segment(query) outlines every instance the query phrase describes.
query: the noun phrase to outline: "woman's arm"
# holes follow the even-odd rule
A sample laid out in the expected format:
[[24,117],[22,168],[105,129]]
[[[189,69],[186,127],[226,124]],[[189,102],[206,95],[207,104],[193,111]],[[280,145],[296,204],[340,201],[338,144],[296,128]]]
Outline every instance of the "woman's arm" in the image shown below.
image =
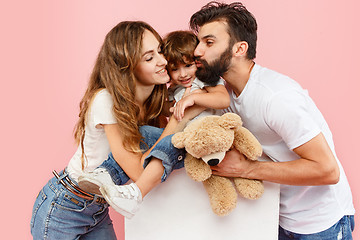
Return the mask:
[[126,150],[123,145],[123,139],[122,132],[118,124],[107,124],[103,125],[110,147],[113,156],[115,160],[133,181],[137,180],[143,172],[143,168],[141,164],[141,160],[142,154],[140,153],[134,153]]
[[122,132],[120,128],[117,124],[109,124],[103,125],[110,147],[112,153],[115,160],[132,180],[135,181],[139,178],[143,171],[143,163],[146,157],[159,141],[163,138],[178,131],[181,131],[187,122],[196,116],[204,110],[204,108],[195,106],[186,110],[186,112],[183,121],[179,122],[172,116],[160,137],[154,145],[153,147],[143,154],[139,153],[134,153],[126,150],[123,146],[123,137]]
[[187,109],[186,109],[184,117],[182,121],[178,121],[174,116],[174,115],[171,116],[168,123],[160,137],[153,146],[153,147],[143,154],[141,162],[143,163],[146,157],[161,139],[167,136],[183,130],[186,125],[186,123],[198,115],[203,111],[205,110],[205,108],[198,106],[193,106]]

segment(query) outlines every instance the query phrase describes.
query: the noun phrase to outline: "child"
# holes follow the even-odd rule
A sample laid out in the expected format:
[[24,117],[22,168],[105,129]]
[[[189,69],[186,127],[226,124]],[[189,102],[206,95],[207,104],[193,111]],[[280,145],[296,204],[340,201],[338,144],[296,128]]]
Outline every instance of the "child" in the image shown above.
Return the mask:
[[[175,102],[175,106],[170,109],[179,121],[183,119],[185,109],[191,106],[196,105],[206,108],[210,108],[199,115],[207,114],[205,115],[214,114],[213,109],[222,109],[229,106],[229,96],[221,80],[219,78],[219,84],[215,86],[206,86],[196,78],[195,74],[197,69],[194,60],[194,51],[197,45],[197,39],[195,35],[188,31],[176,31],[169,34],[164,41],[163,52],[168,63],[167,68],[171,79],[171,83],[169,89],[169,102]],[[86,173],[79,179],[79,185],[83,189],[103,196],[107,201],[115,210],[124,215],[122,204],[127,204],[123,200],[127,195],[131,195],[131,188],[125,188],[119,185],[124,184],[130,179],[110,154],[108,159],[99,167],[92,172]],[[150,148],[154,145],[154,139],[159,137],[161,133],[154,128],[146,130],[150,126],[141,126],[140,131],[143,135],[145,144]],[[183,161],[162,164],[169,167],[168,172],[165,166],[165,172],[169,173],[174,169],[183,167]],[[156,156],[151,151],[144,161],[144,169],[149,162],[150,157]],[[173,148],[170,135],[165,138],[171,146],[168,148]],[[129,185],[133,188],[140,188],[136,182]],[[148,188],[152,189],[155,185],[149,184]],[[130,204],[139,205],[141,202],[135,202]],[[127,214],[126,217],[131,218],[135,211],[131,215]],[[145,174],[151,174],[151,171],[147,171]],[[153,142],[148,140],[153,138]],[[166,180],[162,177],[162,181]]]
[[229,97],[221,79],[219,79],[217,86],[209,86],[197,79],[195,74],[197,70],[194,60],[194,56],[193,53],[197,45],[197,39],[195,35],[188,31],[177,31],[169,33],[164,41],[164,55],[168,62],[167,68],[170,76],[171,82],[169,89],[169,101],[175,101],[175,106],[172,110],[176,118],[180,121],[184,115],[184,110],[192,105],[196,105],[209,108],[198,116],[213,115],[216,111],[213,109],[222,109],[229,106]]

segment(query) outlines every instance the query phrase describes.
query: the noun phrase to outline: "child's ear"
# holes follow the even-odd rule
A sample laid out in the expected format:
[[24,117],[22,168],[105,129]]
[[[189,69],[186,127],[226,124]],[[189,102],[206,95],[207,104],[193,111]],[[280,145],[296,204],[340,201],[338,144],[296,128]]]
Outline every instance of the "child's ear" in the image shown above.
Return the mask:
[[239,41],[241,42],[236,42],[234,45],[232,51],[233,49],[233,55],[236,57],[242,56],[246,56],[248,48],[248,43],[245,41]]

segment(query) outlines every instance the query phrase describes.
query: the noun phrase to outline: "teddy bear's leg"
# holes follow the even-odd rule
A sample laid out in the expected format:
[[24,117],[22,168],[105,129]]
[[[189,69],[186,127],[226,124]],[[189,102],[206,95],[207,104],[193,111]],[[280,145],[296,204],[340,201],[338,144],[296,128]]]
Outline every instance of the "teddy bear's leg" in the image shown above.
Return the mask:
[[208,165],[203,161],[200,159],[194,158],[192,155],[188,154],[187,155],[184,161],[185,169],[187,173],[193,180],[202,182],[209,178],[212,174],[212,171],[209,165]]
[[244,197],[245,198],[254,200],[260,198],[262,195],[264,191],[264,187],[262,181],[258,180],[247,179],[241,178],[234,178],[234,183],[237,190],[239,191],[240,195]]
[[212,175],[210,178],[203,182],[203,184],[209,196],[210,202],[213,212],[219,216],[224,216],[228,214],[236,207],[237,199],[237,194],[235,189],[230,179],[218,176]]

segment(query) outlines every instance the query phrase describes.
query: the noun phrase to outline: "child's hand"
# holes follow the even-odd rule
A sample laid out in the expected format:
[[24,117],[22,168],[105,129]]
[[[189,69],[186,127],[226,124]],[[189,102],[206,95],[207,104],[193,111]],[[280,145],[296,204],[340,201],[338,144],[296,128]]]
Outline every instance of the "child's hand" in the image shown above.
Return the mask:
[[181,121],[184,116],[185,109],[194,105],[195,103],[194,99],[192,96],[194,95],[190,95],[183,97],[180,101],[179,100],[174,108],[174,109],[173,113],[175,117],[178,121]]
[[187,107],[194,105],[194,101],[190,99],[186,98],[192,94],[190,94],[191,88],[189,87],[187,88],[186,88],[181,100],[177,102],[175,107],[171,107],[170,110],[170,112],[172,112],[175,118],[179,121],[181,121],[184,116],[184,112]]

